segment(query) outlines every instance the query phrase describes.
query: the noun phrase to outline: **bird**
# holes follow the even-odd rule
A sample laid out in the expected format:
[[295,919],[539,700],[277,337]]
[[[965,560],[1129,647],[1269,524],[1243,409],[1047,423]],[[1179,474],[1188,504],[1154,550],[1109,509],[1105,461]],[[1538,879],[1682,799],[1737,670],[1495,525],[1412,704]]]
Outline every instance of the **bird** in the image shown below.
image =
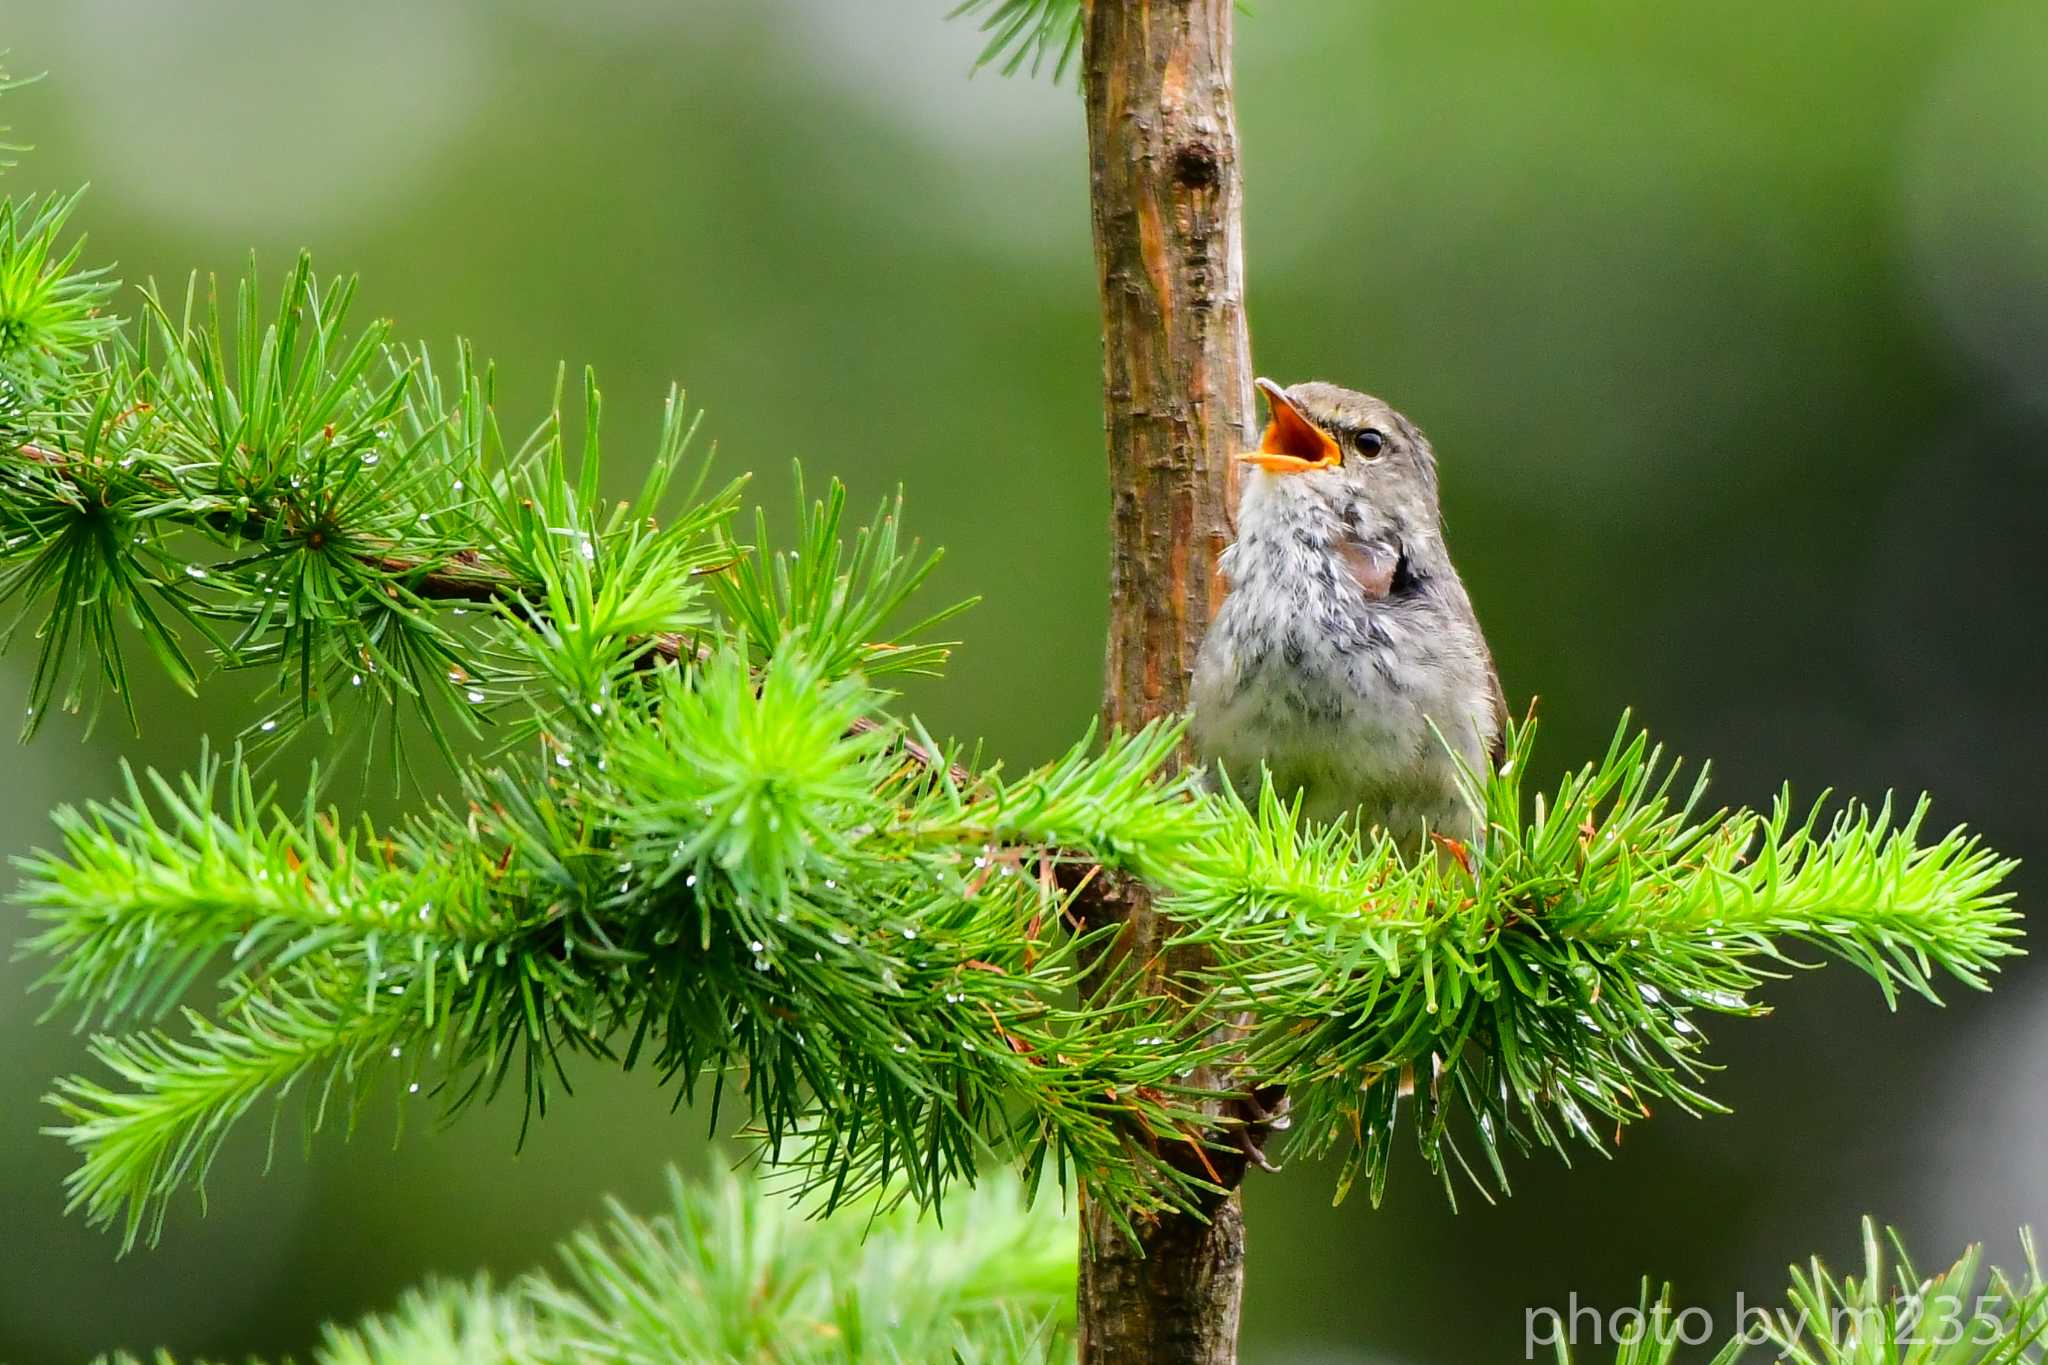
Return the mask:
[[1502,763],[1507,708],[1495,663],[1466,589],[1446,549],[1434,448],[1412,421],[1377,397],[1319,381],[1284,387],[1259,379],[1271,416],[1257,450],[1236,456],[1244,471],[1235,537],[1218,562],[1228,589],[1198,650],[1190,684],[1189,735],[1197,755],[1252,800],[1267,772],[1282,798],[1298,798],[1303,816],[1324,822],[1354,815],[1361,831],[1380,830],[1419,856],[1433,840],[1469,866],[1466,850],[1484,838],[1484,820],[1461,780],[1460,763],[1481,778]]

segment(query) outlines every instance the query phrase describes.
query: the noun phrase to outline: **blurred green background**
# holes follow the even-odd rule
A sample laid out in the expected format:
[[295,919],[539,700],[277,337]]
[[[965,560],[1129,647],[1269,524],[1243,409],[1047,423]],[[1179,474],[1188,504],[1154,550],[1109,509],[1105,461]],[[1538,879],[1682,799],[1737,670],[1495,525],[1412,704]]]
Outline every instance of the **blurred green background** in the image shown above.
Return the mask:
[[[1715,757],[1722,800],[1926,788],[2011,854],[2039,857],[2048,805],[2041,675],[2048,438],[2048,9],[1957,0],[1741,0],[1717,5],[1346,2],[1263,6],[1239,25],[1252,319],[1261,372],[1370,387],[1418,418],[1440,448],[1452,540],[1517,703],[1541,696],[1550,766],[1586,757],[1626,705],[1683,754]],[[251,247],[274,272],[305,246],[325,270],[362,273],[366,308],[437,344],[463,334],[499,362],[514,415],[538,416],[557,360],[599,367],[615,453],[646,442],[671,377],[705,407],[726,469],[753,468],[778,502],[791,456],[873,498],[907,485],[915,527],[949,549],[939,592],[982,592],[951,679],[912,698],[936,730],[983,735],[1008,759],[1043,757],[1086,724],[1099,688],[1106,548],[1095,306],[1079,103],[1071,88],[967,74],[978,38],[937,0],[375,0],[342,6],[262,0],[4,0],[0,36],[15,69],[52,73],[0,111],[38,150],[7,178],[10,192],[94,183],[80,219],[127,280],[238,271]],[[1730,1117],[1658,1116],[1605,1160],[1523,1162],[1514,1200],[1452,1211],[1412,1160],[1383,1208],[1329,1206],[1325,1171],[1252,1182],[1248,1362],[1454,1362],[1519,1358],[1527,1305],[1630,1302],[1645,1271],[1712,1309],[1778,1292],[1786,1260],[1814,1251],[1849,1260],[1861,1211],[1898,1221],[1927,1260],[2048,1218],[2044,973],[2022,963],[1992,996],[1888,1013],[1868,985],[1836,969],[1781,987],[1776,1019],[1715,1029]],[[256,1141],[230,1149],[205,1214],[180,1204],[162,1247],[117,1261],[114,1240],[61,1215],[66,1150],[38,1133],[41,1091],[82,1054],[62,1020],[37,1025],[27,964],[0,965],[0,1359],[64,1362],[116,1344],[222,1355],[303,1348],[320,1320],[382,1305],[425,1271],[522,1270],[612,1193],[650,1207],[663,1163],[715,1160],[701,1121],[673,1114],[651,1078],[593,1074],[516,1156],[512,1109],[322,1141],[308,1160],[288,1140],[267,1177]],[[188,700],[156,687],[141,738],[64,719],[7,761],[0,844],[18,851],[44,838],[50,805],[110,790],[121,754],[178,768],[238,724],[239,693]],[[18,644],[0,688],[26,685]]]

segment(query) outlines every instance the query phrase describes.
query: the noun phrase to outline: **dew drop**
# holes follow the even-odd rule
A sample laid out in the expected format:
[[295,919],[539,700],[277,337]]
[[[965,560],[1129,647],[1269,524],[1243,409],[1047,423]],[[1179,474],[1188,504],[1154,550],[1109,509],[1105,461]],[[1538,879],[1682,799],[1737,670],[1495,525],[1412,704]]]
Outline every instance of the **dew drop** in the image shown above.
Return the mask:
[[389,1055],[393,1058],[399,1058],[402,1054],[402,1049],[398,1046],[394,1046],[390,1048]]
[[194,579],[205,579],[208,575],[205,569],[197,565],[189,565],[185,567],[188,576]]
[[360,687],[363,683],[364,679],[362,673],[354,673],[351,677],[351,686]]
[[278,723],[275,719],[267,719],[260,724],[259,729],[263,732],[267,733],[276,730]]
[[565,768],[570,767],[572,761],[569,755],[564,752],[558,752],[555,756],[555,762],[558,767]]
[[408,1094],[415,1094],[419,1092],[421,1085],[417,1082],[411,1082],[408,1087]]
[[486,699],[485,694],[480,690],[472,688],[465,693],[468,701],[473,704],[482,704]]
[[361,457],[361,463],[365,466],[374,466],[378,464],[380,457],[378,453],[374,451],[370,451],[364,453]]

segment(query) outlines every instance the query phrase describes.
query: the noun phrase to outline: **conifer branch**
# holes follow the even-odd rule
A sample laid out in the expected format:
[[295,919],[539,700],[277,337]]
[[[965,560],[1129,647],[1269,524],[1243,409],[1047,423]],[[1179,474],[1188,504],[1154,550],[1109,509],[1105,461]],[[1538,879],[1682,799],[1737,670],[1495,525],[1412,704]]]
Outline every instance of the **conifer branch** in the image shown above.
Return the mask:
[[976,61],[976,67],[996,67],[1007,77],[1027,68],[1035,77],[1050,63],[1055,80],[1062,79],[1079,54],[1082,38],[1083,0],[962,0],[950,17],[981,16],[980,29],[988,38]]
[[[963,1365],[1056,1365],[1073,1360],[1072,1228],[1044,1207],[1027,1208],[1016,1181],[998,1176],[965,1197],[945,1224],[873,1204],[844,1219],[813,1221],[755,1181],[721,1172],[687,1183],[671,1172],[667,1205],[656,1217],[634,1216],[613,1202],[603,1223],[564,1241],[555,1271],[536,1270],[502,1286],[481,1275],[468,1281],[433,1281],[406,1294],[395,1307],[351,1324],[329,1324],[308,1358],[316,1365],[427,1365],[456,1360],[531,1365],[773,1360],[798,1365],[833,1365],[874,1359],[958,1361]],[[152,1365],[173,1365],[169,1354],[157,1353]]]
[[519,1076],[531,1109],[544,1110],[561,1051],[587,1052],[629,1066],[643,1055],[685,1089],[740,1068],[752,1077],[744,1101],[772,1151],[798,1139],[806,1181],[845,1197],[892,1180],[930,1204],[990,1146],[1143,1206],[1190,1195],[1135,1134],[1180,1132],[1192,1122],[1181,1074],[1195,1053],[1166,1050],[1157,1004],[1136,998],[1067,1004],[1086,939],[1068,930],[1046,847],[1090,841],[1134,869],[1156,865],[1206,817],[1181,789],[1147,785],[1177,735],[1164,727],[1010,780],[991,770],[967,790],[895,756],[889,731],[854,729],[874,697],[849,681],[825,687],[803,656],[782,652],[758,675],[731,649],[682,674],[664,674],[654,706],[576,708],[579,728],[551,735],[539,774],[497,769],[461,812],[439,811],[389,835],[345,828],[325,810],[288,817],[257,795],[246,768],[213,761],[185,785],[131,779],[127,800],[59,813],[65,851],[28,860],[21,893],[45,928],[31,943],[58,1002],[112,1025],[155,1020],[216,962],[222,1001],[214,1020],[187,1014],[191,1042],[153,1031],[98,1047],[132,1095],[77,1078],[59,1087],[67,1137],[86,1155],[78,1198],[90,1214],[155,1234],[165,1196],[202,1176],[221,1133],[257,1099],[318,1070],[355,1101],[400,1066],[364,1068],[359,1036],[388,1049],[451,1110]]
[[[1534,724],[1511,726],[1502,772],[1468,775],[1468,797],[1490,815],[1484,848],[1407,862],[1384,840],[1338,827],[1305,827],[1269,790],[1255,811],[1223,797],[1232,814],[1175,881],[1167,907],[1192,941],[1217,947],[1219,1006],[1257,1012],[1246,1068],[1260,1087],[1284,1086],[1292,1099],[1291,1152],[1347,1151],[1339,1195],[1361,1173],[1379,1201],[1398,1126],[1406,1122],[1449,1191],[1457,1171],[1485,1189],[1508,1189],[1504,1154],[1583,1141],[1599,1148],[1660,1099],[1693,1114],[1720,1108],[1703,1092],[1702,1016],[1763,1014],[1755,990],[1802,965],[1800,947],[1850,963],[1872,977],[1889,1005],[1906,991],[1938,1004],[1937,976],[1979,989],[2017,947],[2018,917],[2004,883],[2015,866],[1960,829],[1928,839],[1924,797],[1904,819],[1851,803],[1829,819],[1818,802],[1801,818],[1787,794],[1769,812],[1702,812],[1704,773],[1682,800],[1674,796],[1676,769],[1624,721],[1606,755],[1531,801],[1523,790],[1532,755]],[[1403,1117],[1404,1093],[1413,1088],[1415,1115]]]
[[122,1084],[120,1090],[82,1076],[63,1077],[49,1100],[68,1122],[47,1129],[81,1153],[81,1163],[67,1178],[68,1210],[82,1210],[93,1223],[121,1223],[124,1251],[141,1236],[157,1240],[170,1196],[191,1187],[203,1196],[206,1172],[233,1126],[260,1100],[285,1096],[301,1079],[320,1088],[309,1124],[316,1128],[330,1098],[353,1110],[366,1097],[355,1087],[365,1067],[406,1033],[396,1012],[361,1009],[334,997],[332,984],[294,972],[296,990],[269,990],[248,998],[221,1023],[188,1010],[189,1038],[150,1033],[94,1038],[92,1056]]

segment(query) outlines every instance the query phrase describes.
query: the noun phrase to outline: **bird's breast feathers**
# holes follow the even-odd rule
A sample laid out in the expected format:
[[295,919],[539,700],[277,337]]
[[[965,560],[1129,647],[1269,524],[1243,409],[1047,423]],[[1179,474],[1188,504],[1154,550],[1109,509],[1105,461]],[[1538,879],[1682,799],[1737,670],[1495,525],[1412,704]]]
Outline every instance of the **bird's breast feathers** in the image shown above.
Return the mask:
[[1443,748],[1446,740],[1476,769],[1485,761],[1491,683],[1485,652],[1461,592],[1447,593],[1423,578],[1401,583],[1406,568],[1400,545],[1387,538],[1316,534],[1317,527],[1296,525],[1256,530],[1225,551],[1222,567],[1231,586],[1200,652],[1193,682],[1193,738],[1206,759],[1221,761],[1237,781],[1254,780],[1263,761],[1283,788],[1300,789],[1310,814],[1326,818],[1354,808],[1388,823],[1417,802],[1428,808],[1440,829],[1456,796],[1455,766]]

